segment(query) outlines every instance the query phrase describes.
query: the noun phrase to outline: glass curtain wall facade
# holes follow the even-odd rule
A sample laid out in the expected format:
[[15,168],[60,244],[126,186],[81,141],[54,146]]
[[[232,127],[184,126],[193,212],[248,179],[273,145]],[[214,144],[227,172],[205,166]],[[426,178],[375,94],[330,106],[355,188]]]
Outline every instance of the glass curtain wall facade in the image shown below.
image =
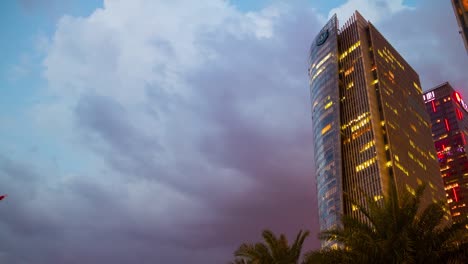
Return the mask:
[[[349,214],[362,217],[347,197],[365,204],[366,196],[379,200],[388,193],[389,184],[395,184],[399,193],[408,191],[414,194],[417,187],[424,183],[428,184],[422,203],[427,204],[432,201],[444,201],[445,195],[430,131],[429,117],[425,110],[418,75],[379,32],[357,12],[331,37],[323,41],[323,29],[316,38],[311,48],[309,73],[312,109],[313,137],[315,144],[315,158],[319,209],[320,229],[325,230],[339,223],[339,214]],[[331,31],[329,25],[337,25],[337,20],[334,16],[324,28]],[[329,221],[331,211],[333,221]]]
[[335,226],[339,223],[343,202],[342,191],[341,151],[340,142],[341,138],[340,133],[340,115],[339,107],[340,103],[339,86],[339,81],[336,77],[339,71],[338,58],[338,26],[336,16],[333,16],[327,24],[322,28],[311,47],[309,61],[310,65],[309,69],[312,110],[312,118],[314,125],[313,129],[314,157],[316,172],[317,189],[319,202],[318,208],[319,212],[319,224],[321,230],[326,230]]
[[468,134],[468,106],[463,100],[460,94],[452,88],[452,86],[447,82],[426,92],[423,96],[426,107],[426,111],[431,115],[432,130],[432,134],[440,167],[441,175],[444,182],[446,195],[452,218],[456,223],[468,217],[468,156],[467,144]]

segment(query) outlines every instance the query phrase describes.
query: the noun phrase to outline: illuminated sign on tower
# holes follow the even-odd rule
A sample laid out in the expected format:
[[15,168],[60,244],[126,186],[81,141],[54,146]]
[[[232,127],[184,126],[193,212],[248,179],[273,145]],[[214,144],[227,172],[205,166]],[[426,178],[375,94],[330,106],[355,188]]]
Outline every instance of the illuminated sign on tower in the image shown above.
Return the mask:
[[455,98],[456,100],[463,109],[467,112],[468,112],[468,106],[462,99],[460,95],[457,91],[454,92]]

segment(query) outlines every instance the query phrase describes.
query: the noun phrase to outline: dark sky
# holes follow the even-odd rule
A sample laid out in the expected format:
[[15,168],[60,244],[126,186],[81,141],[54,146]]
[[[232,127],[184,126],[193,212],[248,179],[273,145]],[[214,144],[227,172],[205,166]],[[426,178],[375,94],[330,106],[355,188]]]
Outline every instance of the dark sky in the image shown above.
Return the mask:
[[[264,227],[291,237],[301,229],[309,229],[312,234],[305,246],[306,250],[318,248],[316,204],[307,67],[307,53],[312,40],[329,15],[319,12],[313,1],[275,2],[258,11],[242,11],[225,1],[140,1],[107,1],[102,8],[85,17],[63,16],[57,21],[54,33],[43,42],[40,77],[46,84],[41,89],[41,98],[26,107],[29,129],[20,133],[45,136],[46,140],[31,143],[29,155],[10,155],[11,148],[0,148],[0,193],[8,193],[9,197],[0,203],[0,263],[225,263],[232,259],[232,253],[241,242],[258,241]],[[377,1],[351,0],[336,9],[342,24],[353,9],[359,9],[381,32],[419,73],[424,90],[448,80],[468,98],[468,58],[457,30],[452,8],[447,1],[418,1],[408,8],[397,0]],[[42,162],[49,153],[53,158],[53,163]],[[13,140],[12,146],[27,144]]]

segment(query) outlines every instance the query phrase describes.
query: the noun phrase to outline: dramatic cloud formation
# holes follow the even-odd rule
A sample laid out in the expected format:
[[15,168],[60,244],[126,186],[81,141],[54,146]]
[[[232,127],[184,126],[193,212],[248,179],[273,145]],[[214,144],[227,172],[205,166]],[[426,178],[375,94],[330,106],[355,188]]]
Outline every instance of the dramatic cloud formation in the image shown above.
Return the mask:
[[[58,23],[56,31],[48,43],[44,63],[44,76],[48,82],[47,99],[34,106],[31,114],[36,128],[54,137],[57,143],[74,153],[56,153],[67,163],[79,164],[85,168],[60,168],[12,158],[0,151],[0,184],[11,196],[1,204],[0,233],[0,263],[186,263],[224,263],[231,260],[233,251],[241,242],[258,240],[262,229],[267,228],[293,236],[299,229],[310,229],[313,234],[306,245],[307,250],[318,247],[315,184],[313,177],[311,130],[307,68],[307,54],[311,41],[325,21],[307,2],[274,4],[257,12],[243,13],[225,1],[139,1],[106,1],[103,8],[86,17],[63,16]],[[426,83],[440,80],[431,73],[439,64],[467,66],[455,53],[443,55],[434,52],[443,47],[439,36],[447,37],[446,44],[462,53],[461,39],[446,32],[455,26],[446,5],[409,9],[400,2],[388,0],[369,6],[369,19],[379,19],[383,14],[376,11],[383,4],[390,13],[376,25],[416,68]],[[467,77],[457,68],[446,75],[443,69],[439,75],[468,87]],[[424,21],[440,12],[448,18],[441,25],[428,28]],[[365,2],[351,0],[336,10],[344,10],[352,4],[360,5]],[[411,25],[406,33],[400,29],[400,21]],[[433,44],[418,48],[421,39]],[[430,61],[432,66],[426,66],[422,58]]]
[[348,0],[347,2],[340,6],[331,10],[329,16],[336,14],[341,19],[350,17],[353,13],[357,10],[366,17],[365,18],[375,23],[391,18],[393,14],[394,14],[403,10],[409,9],[409,7],[404,5],[404,0]]
[[444,82],[449,81],[455,88],[460,89],[465,97],[468,97],[468,60],[464,48],[462,39],[458,32],[458,25],[451,5],[442,1],[430,1],[430,3],[423,3],[413,10],[406,10],[394,15],[391,20],[379,25],[379,29],[419,74],[424,90],[430,89]]

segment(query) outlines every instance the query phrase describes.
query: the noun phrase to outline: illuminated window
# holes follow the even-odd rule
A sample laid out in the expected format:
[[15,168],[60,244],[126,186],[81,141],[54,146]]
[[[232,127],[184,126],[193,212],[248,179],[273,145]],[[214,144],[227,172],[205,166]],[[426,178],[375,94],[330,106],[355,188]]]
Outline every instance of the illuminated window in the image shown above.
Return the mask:
[[417,83],[413,82],[413,85],[416,89],[417,90],[421,93],[422,93],[422,89],[421,88]]
[[375,145],[375,141],[373,140],[369,142],[364,145],[360,151],[360,153],[361,153],[367,150],[373,146]]
[[316,66],[317,69],[327,60],[331,57],[331,53],[328,53]]
[[358,47],[360,46],[360,41],[358,41],[349,48],[341,54],[339,60],[345,59],[344,58]]
[[320,75],[321,73],[325,68],[326,67],[321,67],[314,75],[312,78],[312,81]]
[[376,201],[383,199],[383,196],[381,195],[377,195],[373,197],[375,202]]
[[333,102],[331,101],[325,105],[324,108],[326,110],[332,106]]
[[351,132],[354,132],[363,127],[370,122],[370,117],[368,117],[366,118],[355,125],[354,124],[351,128]]
[[331,124],[326,125],[322,130],[321,133],[323,135],[328,132],[331,128]]
[[416,193],[414,189],[407,184],[406,183],[406,188],[414,197],[416,194]]
[[395,166],[399,169],[407,176],[409,176],[409,171],[398,162],[395,162]]
[[354,66],[353,66],[344,72],[344,76],[346,76],[350,74],[354,71]]
[[448,137],[448,134],[444,134],[442,135],[437,139],[440,139],[438,140],[443,139]]
[[358,172],[369,167],[370,166],[375,163],[376,159],[376,157],[374,157],[362,163],[355,167],[356,171],[357,172]]

